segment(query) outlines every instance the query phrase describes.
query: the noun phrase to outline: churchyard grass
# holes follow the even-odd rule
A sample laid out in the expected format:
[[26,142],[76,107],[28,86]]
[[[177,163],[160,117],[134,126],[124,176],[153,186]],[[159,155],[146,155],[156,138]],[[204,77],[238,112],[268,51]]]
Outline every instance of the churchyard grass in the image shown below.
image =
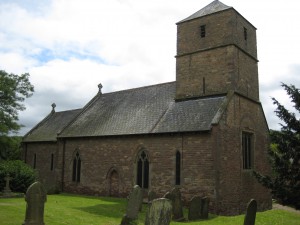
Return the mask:
[[[126,199],[111,198],[103,197],[96,197],[82,196],[67,194],[61,194],[57,195],[48,195],[46,204],[45,205],[45,216],[44,220],[46,225],[62,225],[66,224],[79,225],[119,225],[126,210]],[[0,225],[11,225],[20,224],[24,221],[26,205],[24,198],[0,198]],[[300,225],[300,214],[292,212],[277,209],[264,212],[257,212],[256,225]],[[228,217],[222,216],[209,215],[209,219],[207,220],[191,222],[171,222],[172,225],[243,225],[244,215]],[[144,224],[146,205],[143,205],[143,210],[139,215],[138,225]],[[187,218],[187,210],[185,210],[185,218]]]

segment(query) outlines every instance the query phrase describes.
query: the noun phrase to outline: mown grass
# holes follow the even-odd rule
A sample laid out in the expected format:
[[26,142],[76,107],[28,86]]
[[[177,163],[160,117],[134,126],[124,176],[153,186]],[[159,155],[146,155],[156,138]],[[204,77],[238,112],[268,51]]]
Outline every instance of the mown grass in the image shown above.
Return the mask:
[[[79,225],[119,225],[126,210],[126,199],[111,198],[105,197],[98,197],[82,196],[67,194],[60,194],[58,195],[49,195],[45,207],[45,216],[44,220],[46,225],[62,225],[66,224]],[[26,204],[23,198],[12,198],[6,199],[2,198],[0,201],[0,225],[13,225],[20,224],[24,221],[25,215]],[[271,210],[269,211],[257,213],[256,225],[300,225],[300,214],[295,213],[282,210]],[[208,220],[189,222],[172,222],[171,225],[243,225],[244,215],[230,217],[210,215]],[[143,210],[139,215],[138,224],[140,225],[144,224],[146,205],[144,205]],[[188,212],[185,209],[185,214]]]

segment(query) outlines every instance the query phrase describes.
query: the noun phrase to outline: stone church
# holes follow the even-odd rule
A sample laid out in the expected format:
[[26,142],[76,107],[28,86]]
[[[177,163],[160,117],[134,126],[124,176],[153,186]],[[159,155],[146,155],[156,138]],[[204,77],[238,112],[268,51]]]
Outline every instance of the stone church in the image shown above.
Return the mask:
[[142,187],[146,196],[149,190],[153,190],[160,197],[175,187],[180,188],[183,199],[186,203],[195,195],[209,196],[211,200],[211,211],[218,214],[234,215],[244,212],[247,203],[252,197],[258,201],[259,210],[269,209],[271,205],[271,196],[268,190],[262,187],[251,174],[253,170],[265,173],[270,173],[267,156],[269,141],[269,130],[259,97],[258,65],[256,39],[256,28],[232,7],[227,6],[217,0],[177,23],[176,81],[171,82],[102,94],[100,84],[99,91],[82,109],[56,112],[54,104],[51,113],[23,137],[24,161],[39,172],[39,178],[49,190],[57,189],[64,192],[104,196],[126,197],[136,183]]

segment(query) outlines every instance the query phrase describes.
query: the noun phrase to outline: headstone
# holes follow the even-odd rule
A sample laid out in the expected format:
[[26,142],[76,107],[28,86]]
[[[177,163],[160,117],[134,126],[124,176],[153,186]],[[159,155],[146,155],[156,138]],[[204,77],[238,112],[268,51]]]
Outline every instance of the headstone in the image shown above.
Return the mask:
[[47,199],[46,191],[45,190],[43,186],[40,182],[35,182],[28,188],[26,193],[25,200],[27,204],[26,207],[26,211],[25,220],[23,224],[24,225],[44,225],[44,205]]
[[9,184],[11,179],[13,178],[9,177],[8,173],[5,178],[4,178],[6,182],[6,183],[3,194],[5,195],[3,196],[7,196],[11,194],[10,184]]
[[244,220],[244,225],[254,225],[255,223],[256,214],[257,208],[257,204],[256,200],[252,199],[251,199],[247,206],[246,214]]
[[157,198],[157,196],[155,192],[151,190],[148,192],[148,202],[150,202]]
[[158,199],[154,199],[149,205],[149,206],[146,217],[145,224],[146,225],[169,225],[171,221],[172,215],[172,204],[170,200],[165,198],[160,198]]
[[201,219],[202,209],[202,198],[199,196],[194,196],[191,200],[189,205],[188,220],[196,220]]
[[201,201],[202,202],[201,205],[202,205],[201,212],[201,219],[208,219],[209,211],[209,198],[207,197],[203,197]]
[[172,201],[173,220],[177,221],[181,221],[184,220],[183,211],[183,207],[182,203],[180,190],[178,188],[174,188],[170,193],[166,193],[164,197]]
[[142,204],[142,192],[141,188],[137,185],[135,185],[132,191],[128,197],[128,202],[127,206],[126,213],[123,217],[121,223],[121,225],[125,225],[130,224],[130,223],[138,218],[138,214]]

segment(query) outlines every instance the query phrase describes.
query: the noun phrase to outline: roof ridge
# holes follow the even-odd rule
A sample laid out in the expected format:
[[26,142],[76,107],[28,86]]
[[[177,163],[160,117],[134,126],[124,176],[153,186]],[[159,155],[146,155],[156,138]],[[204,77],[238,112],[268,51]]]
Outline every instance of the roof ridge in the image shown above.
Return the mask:
[[115,93],[124,92],[137,90],[141,89],[148,88],[156,86],[161,86],[173,83],[176,83],[176,81],[172,81],[168,82],[155,84],[144,86],[133,88],[126,89],[117,91],[108,92],[106,93],[102,93],[102,95],[112,94]]
[[74,111],[81,110],[84,108],[78,108],[76,109],[65,110],[54,112],[57,113],[62,113]]

